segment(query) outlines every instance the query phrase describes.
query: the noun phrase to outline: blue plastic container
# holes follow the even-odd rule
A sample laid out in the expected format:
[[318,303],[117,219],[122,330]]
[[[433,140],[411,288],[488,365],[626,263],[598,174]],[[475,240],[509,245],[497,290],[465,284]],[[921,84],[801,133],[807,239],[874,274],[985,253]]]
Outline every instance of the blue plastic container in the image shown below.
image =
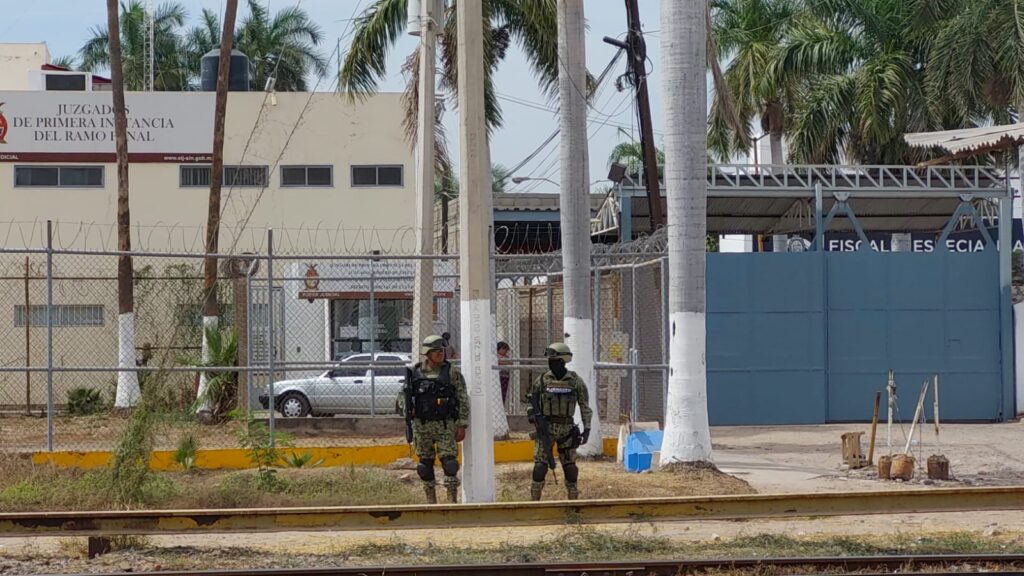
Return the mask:
[[631,433],[627,439],[624,455],[625,470],[632,472],[640,472],[651,468],[653,453],[660,451],[664,432],[658,430],[640,431]]

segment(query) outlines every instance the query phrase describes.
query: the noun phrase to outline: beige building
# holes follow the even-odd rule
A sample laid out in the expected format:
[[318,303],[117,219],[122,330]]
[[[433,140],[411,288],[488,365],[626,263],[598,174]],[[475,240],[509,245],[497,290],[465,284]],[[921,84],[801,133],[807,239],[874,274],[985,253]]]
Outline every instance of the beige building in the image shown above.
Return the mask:
[[[221,253],[266,252],[267,228],[275,229],[275,254],[329,254],[414,253],[413,216],[414,172],[411,148],[403,136],[401,94],[380,94],[355,104],[333,93],[295,93],[231,92],[228,101],[220,247]],[[13,252],[45,247],[46,220],[53,221],[55,250],[116,251],[117,182],[111,100],[104,78],[52,68],[45,45],[0,45],[0,248],[8,251],[0,256],[0,363],[7,366],[46,366],[46,310],[45,255]],[[147,252],[203,253],[208,203],[214,98],[209,92],[128,93],[132,250]],[[54,257],[54,365],[58,367],[109,367],[117,364],[116,257],[78,254]],[[136,350],[141,359],[144,347],[177,363],[198,355],[201,259],[135,257]],[[0,407],[45,403],[45,373],[0,373]],[[68,391],[76,387],[112,389],[115,373],[59,372],[55,376],[56,401],[62,405]],[[335,310],[345,308],[326,299],[306,306],[324,313],[308,326],[290,326],[292,331],[320,334],[325,359]],[[236,308],[239,284],[225,279],[219,287],[227,324],[233,323],[244,311]],[[280,264],[278,274],[293,270],[305,273],[305,266]],[[279,337],[279,360],[287,360],[282,344],[294,339]],[[266,318],[265,298],[253,312]],[[186,389],[193,375],[175,376]],[[331,299],[356,298],[360,295],[336,294]]]

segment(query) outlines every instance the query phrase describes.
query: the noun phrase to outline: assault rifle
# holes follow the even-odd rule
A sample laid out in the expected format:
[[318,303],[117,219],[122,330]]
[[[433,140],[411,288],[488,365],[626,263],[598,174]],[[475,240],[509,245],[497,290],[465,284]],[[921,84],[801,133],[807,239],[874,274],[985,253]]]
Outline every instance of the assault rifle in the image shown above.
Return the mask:
[[413,396],[412,390],[414,383],[414,377],[412,368],[406,367],[405,382],[403,387],[404,399],[404,412],[406,432],[405,433],[407,443],[411,444],[413,440],[412,420],[414,415]]
[[541,442],[543,456],[547,461],[548,466],[552,472],[556,483],[558,482],[556,467],[557,461],[553,455],[554,441],[551,434],[549,421],[541,410],[540,405],[539,393],[534,393],[529,396],[532,412],[531,417],[536,430],[535,435],[536,439]]

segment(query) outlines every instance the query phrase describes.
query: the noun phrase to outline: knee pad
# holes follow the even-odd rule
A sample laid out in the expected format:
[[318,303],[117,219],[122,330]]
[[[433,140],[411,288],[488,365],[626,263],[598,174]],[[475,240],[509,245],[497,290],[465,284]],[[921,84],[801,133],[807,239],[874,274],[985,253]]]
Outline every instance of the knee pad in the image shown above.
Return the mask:
[[422,480],[429,482],[435,480],[434,465],[434,458],[428,459],[421,459],[417,465],[417,473]]
[[450,458],[444,459],[441,462],[442,468],[446,476],[455,476],[459,469],[459,464],[455,456]]
[[535,482],[542,483],[545,481],[548,469],[548,466],[544,463],[538,462],[534,464],[532,476],[532,480]]
[[570,463],[563,466],[563,470],[566,483],[576,484],[579,474],[579,470],[576,463]]

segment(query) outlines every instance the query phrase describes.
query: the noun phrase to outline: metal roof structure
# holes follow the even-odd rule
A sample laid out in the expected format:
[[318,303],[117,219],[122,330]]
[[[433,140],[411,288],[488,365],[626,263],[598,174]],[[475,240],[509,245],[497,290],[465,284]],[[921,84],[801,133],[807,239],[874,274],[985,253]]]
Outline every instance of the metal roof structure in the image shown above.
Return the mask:
[[[1002,170],[986,166],[847,166],[825,165],[734,165],[716,164],[708,167],[708,232],[714,234],[782,234],[813,231],[815,227],[815,203],[816,187],[821,186],[824,212],[828,212],[838,199],[845,200],[854,211],[865,230],[884,232],[940,231],[963,198],[974,199],[982,215],[994,213],[992,200],[1006,195],[1006,185]],[[631,196],[633,233],[645,234],[650,232],[647,199],[641,186],[625,186],[626,196]],[[835,218],[832,231],[849,231],[854,229],[846,218]]]
[[940,160],[947,161],[952,159],[966,157],[1024,144],[1024,123],[964,129],[931,132],[909,133],[904,135],[905,140],[910,146],[927,148],[938,147],[947,151],[951,155]]

